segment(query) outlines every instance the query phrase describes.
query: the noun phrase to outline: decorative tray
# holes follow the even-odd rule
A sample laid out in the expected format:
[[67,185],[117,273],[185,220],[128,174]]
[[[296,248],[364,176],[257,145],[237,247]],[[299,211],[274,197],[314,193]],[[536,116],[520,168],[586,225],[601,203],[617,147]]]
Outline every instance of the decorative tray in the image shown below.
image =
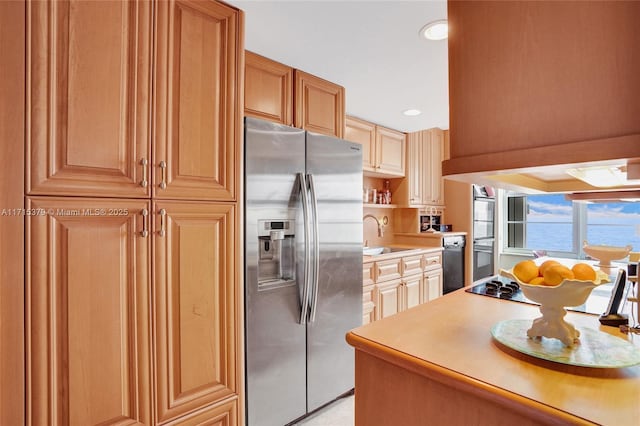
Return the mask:
[[512,319],[498,322],[491,328],[491,334],[497,341],[510,348],[522,353],[538,358],[558,363],[584,367],[601,368],[619,368],[628,367],[640,364],[640,349],[624,339],[593,329],[585,327],[579,327],[580,335],[579,343],[569,347],[565,346],[559,339],[542,337],[531,338],[527,337],[527,331],[531,326],[532,320]]

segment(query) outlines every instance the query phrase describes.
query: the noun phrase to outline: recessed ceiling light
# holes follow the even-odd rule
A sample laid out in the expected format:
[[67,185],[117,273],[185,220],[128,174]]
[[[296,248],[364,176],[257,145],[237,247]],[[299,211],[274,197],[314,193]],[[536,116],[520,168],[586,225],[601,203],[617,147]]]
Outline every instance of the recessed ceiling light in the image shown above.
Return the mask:
[[445,40],[448,36],[448,24],[446,19],[431,22],[422,27],[419,33],[421,36],[429,40]]
[[421,111],[416,109],[408,109],[404,111],[403,110],[403,114],[407,116],[416,116],[421,114]]

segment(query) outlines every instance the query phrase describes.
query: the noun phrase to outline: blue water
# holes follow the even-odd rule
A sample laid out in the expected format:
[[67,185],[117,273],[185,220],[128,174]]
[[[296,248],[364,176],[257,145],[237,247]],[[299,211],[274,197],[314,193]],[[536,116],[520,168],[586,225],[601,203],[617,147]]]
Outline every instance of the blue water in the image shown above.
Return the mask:
[[[532,249],[541,249],[553,251],[572,251],[572,223],[545,223],[527,222],[527,248]],[[619,246],[623,247],[629,244],[633,246],[633,251],[640,251],[640,226],[626,224],[606,225],[587,225],[587,238],[588,244],[601,245]]]

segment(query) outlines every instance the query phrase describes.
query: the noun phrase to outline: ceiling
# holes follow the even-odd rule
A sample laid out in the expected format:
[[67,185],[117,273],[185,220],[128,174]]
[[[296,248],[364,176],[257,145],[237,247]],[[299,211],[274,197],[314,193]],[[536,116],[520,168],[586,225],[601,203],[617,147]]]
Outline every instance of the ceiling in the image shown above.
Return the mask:
[[[405,132],[411,132],[434,127],[449,129],[447,41],[428,41],[419,36],[419,30],[427,23],[447,17],[446,1],[355,1],[258,1],[236,0],[227,2],[245,11],[245,45],[246,49],[341,85],[346,88],[346,113],[351,115]],[[414,117],[403,116],[402,111],[411,108],[422,110],[422,114]]]

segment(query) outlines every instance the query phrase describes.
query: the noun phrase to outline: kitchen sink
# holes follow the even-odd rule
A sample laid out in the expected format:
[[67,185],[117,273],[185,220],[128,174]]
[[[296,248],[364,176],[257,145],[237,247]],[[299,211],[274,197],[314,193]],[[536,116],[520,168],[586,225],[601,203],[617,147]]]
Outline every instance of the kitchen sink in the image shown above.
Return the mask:
[[363,255],[377,255],[398,252],[412,250],[411,248],[388,247],[363,247]]

